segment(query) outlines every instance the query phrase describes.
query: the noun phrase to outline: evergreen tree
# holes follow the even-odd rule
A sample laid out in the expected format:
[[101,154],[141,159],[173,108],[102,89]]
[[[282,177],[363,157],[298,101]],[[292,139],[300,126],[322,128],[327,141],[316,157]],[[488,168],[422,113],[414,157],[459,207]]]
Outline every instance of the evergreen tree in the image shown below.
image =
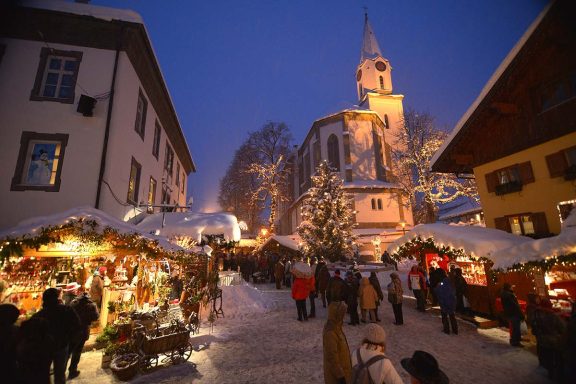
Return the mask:
[[350,199],[343,189],[343,182],[339,175],[331,169],[326,161],[322,161],[316,171],[316,175],[311,177],[313,185],[308,191],[302,207],[302,221],[298,228],[298,232],[303,242],[303,251],[306,256],[323,256],[332,261],[337,261],[352,255],[352,246],[356,237],[352,231],[354,225],[353,214]]

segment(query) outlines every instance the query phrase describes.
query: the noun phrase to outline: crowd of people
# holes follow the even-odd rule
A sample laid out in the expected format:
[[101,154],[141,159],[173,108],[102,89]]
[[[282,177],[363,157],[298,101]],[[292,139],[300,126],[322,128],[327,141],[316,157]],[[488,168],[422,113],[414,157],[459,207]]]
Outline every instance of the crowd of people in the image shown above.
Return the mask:
[[61,290],[57,288],[49,288],[44,291],[42,297],[42,309],[18,326],[16,325],[20,312],[17,307],[11,304],[0,304],[0,370],[3,376],[2,382],[21,384],[50,384],[50,370],[52,365],[55,384],[61,384],[76,377],[80,374],[78,366],[84,345],[89,336],[89,331],[91,323],[99,318],[98,308],[86,292],[78,294],[79,285],[67,287],[66,292],[70,304],[64,304]]

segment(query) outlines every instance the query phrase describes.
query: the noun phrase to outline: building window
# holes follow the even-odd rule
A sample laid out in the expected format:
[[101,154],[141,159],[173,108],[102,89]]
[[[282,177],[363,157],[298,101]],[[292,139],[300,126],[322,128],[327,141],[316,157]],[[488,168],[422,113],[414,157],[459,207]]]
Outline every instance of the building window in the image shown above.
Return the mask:
[[75,96],[75,86],[77,79],[80,62],[82,58],[82,52],[74,51],[64,51],[47,48],[42,48],[40,57],[40,61],[33,89],[32,90],[30,99],[40,101],[55,101],[73,104]]
[[574,146],[546,156],[546,160],[549,173],[551,178],[563,176],[565,180],[576,180],[576,146]]
[[384,116],[384,124],[386,129],[389,129],[390,128],[389,123],[388,115],[386,113]]
[[526,213],[516,214],[508,216],[495,218],[495,228],[518,235],[529,236],[535,238],[539,238],[549,236],[548,227],[545,212],[537,212],[535,213]]
[[148,202],[148,207],[147,209],[148,213],[154,213],[154,207],[156,195],[156,190],[157,184],[156,180],[152,177],[150,177],[149,184],[148,199],[147,204]]
[[21,136],[19,153],[14,175],[11,184],[11,191],[36,190],[50,192],[58,192],[60,187],[62,166],[68,138],[68,134],[46,134],[24,131]]
[[155,127],[153,144],[152,153],[155,158],[158,159],[159,155],[160,142],[161,136],[161,127],[158,121],[155,122]]
[[372,210],[376,210],[376,199],[372,198],[371,201],[371,206]]
[[500,169],[485,175],[487,188],[488,192],[495,192],[497,196],[521,191],[524,185],[535,181],[531,164],[529,161]]
[[378,210],[383,210],[382,199],[378,198],[380,199],[377,199]]
[[176,185],[178,191],[180,184],[180,165],[178,162],[176,165],[176,181],[175,185]]
[[141,89],[139,91],[135,122],[135,131],[139,134],[142,139],[144,139],[145,131],[146,118],[147,108],[148,103]]
[[186,180],[186,176],[184,172],[182,172],[182,175],[180,189],[181,193],[184,194],[184,188]]
[[358,87],[359,98],[361,99],[363,96],[363,88],[361,84],[359,84]]
[[166,171],[167,177],[165,181],[168,184],[172,183],[171,182],[172,177],[173,173],[174,153],[167,141],[166,146],[165,155],[164,170]]
[[380,89],[384,89],[384,81],[383,76],[379,76],[379,79]]
[[328,139],[327,143],[328,151],[328,161],[331,167],[332,167],[338,171],[340,171],[339,148],[339,144],[337,136],[333,134],[331,134]]
[[542,87],[541,94],[541,110],[544,111],[571,99],[576,97],[576,72],[573,72]]
[[129,203],[136,204],[138,203],[138,198],[139,186],[141,170],[141,166],[132,156],[131,164],[127,196],[127,200]]

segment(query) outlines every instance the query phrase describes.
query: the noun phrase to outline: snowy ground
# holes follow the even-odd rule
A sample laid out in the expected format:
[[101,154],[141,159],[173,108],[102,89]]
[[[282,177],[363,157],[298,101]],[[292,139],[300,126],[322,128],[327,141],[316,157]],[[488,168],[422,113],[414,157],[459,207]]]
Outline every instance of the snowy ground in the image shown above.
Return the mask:
[[[287,289],[277,291],[272,284],[262,284],[255,288],[251,285],[223,287],[224,309],[226,317],[218,319],[211,333],[209,324],[204,324],[200,334],[192,338],[197,348],[188,362],[180,365],[160,367],[149,373],[140,374],[133,379],[132,383],[235,383],[323,383],[322,358],[322,330],[326,317],[326,311],[317,300],[317,318],[306,322],[296,322],[296,307]],[[550,383],[544,370],[538,367],[536,355],[525,349],[509,347],[507,330],[499,329],[480,330],[468,322],[459,321],[460,335],[447,335],[441,332],[441,321],[436,310],[420,313],[415,310],[415,301],[407,297],[404,304],[405,326],[394,326],[391,308],[387,303],[380,307],[381,323],[388,335],[387,344],[387,354],[406,383],[409,379],[400,365],[401,358],[410,357],[415,349],[420,349],[433,353],[438,359],[440,366],[450,378],[451,383],[467,384],[500,383],[521,383],[525,384]],[[118,382],[110,372],[100,369],[101,351],[84,353],[79,366],[82,374],[72,383],[101,384]],[[351,349],[357,347],[363,336],[363,326],[353,327],[345,324],[344,331]],[[378,274],[382,283],[387,283],[389,272],[382,272]]]

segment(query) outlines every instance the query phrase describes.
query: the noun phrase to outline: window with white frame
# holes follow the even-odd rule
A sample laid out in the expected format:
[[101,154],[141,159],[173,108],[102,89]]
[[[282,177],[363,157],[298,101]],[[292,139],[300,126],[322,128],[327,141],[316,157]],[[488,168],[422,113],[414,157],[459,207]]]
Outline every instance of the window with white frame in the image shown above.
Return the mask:
[[48,48],[42,48],[40,57],[40,61],[34,86],[31,95],[31,100],[44,101],[56,101],[66,103],[73,103],[75,96],[75,88],[80,64],[82,57],[82,52],[76,51],[65,51]]
[[147,208],[148,213],[154,213],[154,207],[153,207],[155,203],[156,193],[157,181],[152,177],[150,177],[149,184],[148,199],[147,204],[148,202],[148,210]]
[[173,173],[174,153],[172,148],[171,147],[167,141],[166,146],[165,155],[164,170],[166,171],[167,177],[165,181],[166,183],[170,184],[171,182],[172,177]]

